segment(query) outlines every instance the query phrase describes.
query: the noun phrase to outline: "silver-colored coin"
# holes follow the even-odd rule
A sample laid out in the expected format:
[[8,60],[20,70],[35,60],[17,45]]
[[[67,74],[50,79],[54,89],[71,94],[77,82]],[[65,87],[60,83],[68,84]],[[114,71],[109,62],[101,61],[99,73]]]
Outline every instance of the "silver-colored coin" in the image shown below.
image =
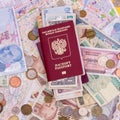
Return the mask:
[[61,115],[65,117],[68,117],[72,115],[73,111],[72,107],[70,106],[65,106],[65,107],[61,109]]
[[38,118],[34,116],[29,119],[31,120],[41,120],[39,119]]

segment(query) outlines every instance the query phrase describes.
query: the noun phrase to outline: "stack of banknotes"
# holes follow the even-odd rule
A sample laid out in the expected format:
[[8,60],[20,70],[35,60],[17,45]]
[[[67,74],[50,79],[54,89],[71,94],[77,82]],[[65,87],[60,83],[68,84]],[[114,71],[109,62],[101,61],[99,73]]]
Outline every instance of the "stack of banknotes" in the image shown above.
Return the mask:
[[[119,11],[117,11],[120,4],[119,0],[75,0],[13,0],[6,0],[4,1],[0,0],[0,18],[1,22],[0,27],[0,120],[120,120],[120,50],[120,42],[119,44],[120,36],[120,24]],[[43,58],[41,52],[41,48],[37,45],[40,41],[38,30],[40,28],[57,24],[70,20],[72,20],[76,28],[76,33],[78,36],[79,43],[85,71],[85,76],[73,76],[71,77],[48,82],[44,65]]]

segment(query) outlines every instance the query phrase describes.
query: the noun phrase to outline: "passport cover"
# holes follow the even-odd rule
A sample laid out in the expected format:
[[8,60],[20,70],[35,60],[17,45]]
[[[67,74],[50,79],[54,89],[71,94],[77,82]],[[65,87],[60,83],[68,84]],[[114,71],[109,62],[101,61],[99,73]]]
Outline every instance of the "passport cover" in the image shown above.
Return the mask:
[[82,75],[84,74],[83,64],[81,56],[80,47],[78,43],[78,38],[77,40],[76,32],[73,21],[70,21],[66,22],[50,26],[42,28],[39,28],[40,43],[39,46],[41,46],[43,56],[44,60],[44,63],[47,75],[48,81],[51,81],[60,79],[73,76]]

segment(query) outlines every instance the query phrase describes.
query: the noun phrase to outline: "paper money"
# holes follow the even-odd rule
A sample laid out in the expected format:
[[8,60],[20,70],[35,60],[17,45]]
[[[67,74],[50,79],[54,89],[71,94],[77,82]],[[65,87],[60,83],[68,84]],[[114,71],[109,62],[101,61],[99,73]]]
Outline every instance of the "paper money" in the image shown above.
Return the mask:
[[[93,26],[91,25],[82,25],[85,24],[81,21],[83,23],[77,24],[78,38],[79,36],[80,45],[82,46],[93,47],[98,48],[113,49],[119,49],[120,47],[120,46],[119,42],[117,42],[113,39],[106,35],[100,30],[99,30]],[[92,30],[96,33],[95,37],[91,38],[87,37],[86,34],[87,30]]]
[[83,95],[82,93],[83,89],[82,85],[81,78],[80,76],[77,77],[78,81],[78,86],[76,88],[68,89],[58,89],[54,90],[54,95],[56,99],[57,100],[61,100],[74,98],[79,97]]
[[22,45],[20,36],[18,28],[15,17],[14,10],[14,9],[10,7],[8,8],[4,8],[0,9],[0,16],[1,14],[0,19],[1,19],[0,34],[0,76],[12,74],[26,71],[26,65],[24,57]]
[[33,110],[33,114],[39,118],[40,119],[47,120],[51,120],[56,118],[57,116],[58,107],[56,107],[56,102],[55,98],[52,98],[52,101],[50,103],[46,103],[45,100],[44,102],[45,96],[50,95],[51,97],[51,94],[47,91],[45,91],[43,90],[35,104],[34,103]]
[[89,82],[83,85],[87,90],[90,94],[96,101],[100,106],[106,105],[107,104],[115,98],[120,92],[120,82],[118,78],[114,76],[103,75],[93,74],[88,74]]
[[83,92],[83,96],[81,97],[76,98],[78,106],[80,107],[84,106],[88,107],[86,106],[94,105],[96,102],[93,98],[84,87]]
[[91,48],[87,48],[81,47],[82,54],[84,63],[85,70],[88,72],[91,72],[104,74],[108,74],[111,75],[109,74],[116,75],[118,77],[120,77],[119,74],[120,63],[119,59],[120,61],[119,56],[120,52],[117,50],[111,50],[103,49]]
[[43,26],[46,26],[46,14],[50,14],[48,13],[52,14],[57,13],[73,13],[72,8],[71,6],[64,6],[60,7],[50,8],[42,10],[42,16],[43,22]]
[[115,19],[111,22],[105,27],[104,27],[103,31],[113,38],[115,40],[118,42],[120,42],[120,19],[118,18]]
[[90,24],[94,25],[95,26],[100,29],[102,29],[114,19],[118,17],[119,17],[119,16],[115,8],[110,0],[105,1],[103,0],[81,0],[80,3],[80,4],[82,7],[81,9],[85,10],[87,13],[86,17],[82,18],[84,20]]
[[52,81],[48,83],[50,88],[53,89],[68,89],[72,88],[77,87],[77,82],[78,80],[76,75],[75,77],[71,77],[62,79],[56,81]]
[[60,23],[60,21],[62,21],[73,20],[75,25],[76,23],[76,15],[73,13],[68,13],[70,14],[66,13],[68,14],[64,14],[58,13],[60,14],[46,14],[46,22],[47,26],[52,25],[56,23]]

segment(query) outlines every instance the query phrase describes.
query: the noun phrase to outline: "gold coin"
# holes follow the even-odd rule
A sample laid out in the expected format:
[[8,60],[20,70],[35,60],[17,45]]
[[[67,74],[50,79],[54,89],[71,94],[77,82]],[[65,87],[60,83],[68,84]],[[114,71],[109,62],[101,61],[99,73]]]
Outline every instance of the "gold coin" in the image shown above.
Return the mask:
[[80,17],[82,17],[82,18],[86,16],[87,14],[88,13],[84,10],[80,10]]
[[106,67],[107,67],[111,69],[115,67],[115,63],[114,60],[110,59],[106,61]]
[[38,37],[39,36],[35,36],[31,30],[28,34],[28,38],[33,41],[37,39]]
[[51,103],[53,98],[52,96],[47,95],[44,97],[44,101],[47,103]]
[[59,120],[68,120],[68,118],[63,116],[62,116],[57,119]]
[[21,110],[22,114],[27,115],[31,114],[32,112],[32,107],[28,104],[24,104],[21,108]]
[[98,116],[102,114],[102,108],[99,106],[97,105],[95,106],[91,109],[92,115],[97,117]]
[[19,120],[18,116],[14,115],[12,116],[7,120]]
[[118,109],[120,112],[120,104],[118,104]]
[[87,38],[91,39],[95,37],[96,36],[96,32],[92,29],[87,29],[85,35]]

